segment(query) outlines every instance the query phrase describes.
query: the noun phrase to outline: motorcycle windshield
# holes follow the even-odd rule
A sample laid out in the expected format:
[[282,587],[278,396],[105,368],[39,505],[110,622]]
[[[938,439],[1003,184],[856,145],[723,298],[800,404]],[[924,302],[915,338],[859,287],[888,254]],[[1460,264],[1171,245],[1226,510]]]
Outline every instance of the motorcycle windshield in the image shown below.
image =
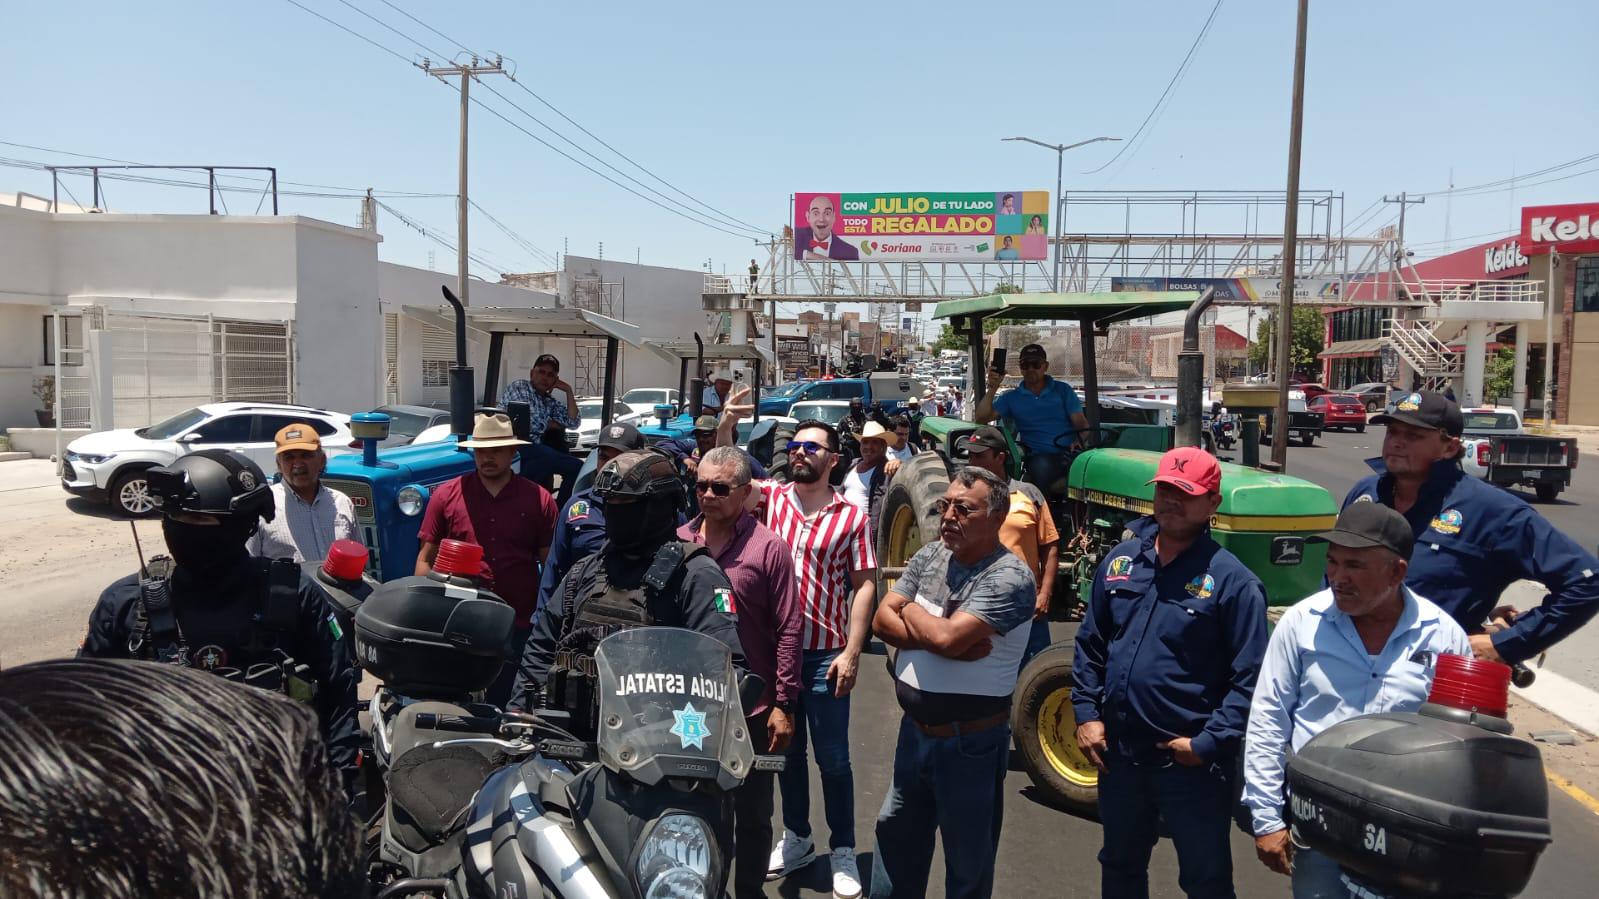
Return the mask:
[[715,639],[687,629],[635,628],[612,635],[599,644],[595,656],[600,690],[598,748],[601,764],[648,786],[670,777],[715,780],[722,789],[733,789],[747,776],[754,758],[728,647]]

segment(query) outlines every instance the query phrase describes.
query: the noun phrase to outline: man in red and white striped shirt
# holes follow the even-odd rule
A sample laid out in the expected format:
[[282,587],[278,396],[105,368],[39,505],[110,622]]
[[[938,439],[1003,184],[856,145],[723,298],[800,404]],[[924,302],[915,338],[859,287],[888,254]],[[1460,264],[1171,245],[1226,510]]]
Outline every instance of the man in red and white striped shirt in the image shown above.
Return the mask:
[[[788,446],[790,483],[756,482],[759,489],[750,493],[749,508],[766,505],[766,525],[791,548],[803,611],[801,682],[794,716],[795,730],[784,771],[778,775],[786,831],[771,855],[767,879],[778,879],[809,864],[817,856],[809,819],[810,801],[806,740],[808,731],[821,777],[825,817],[829,828],[834,894],[839,899],[853,899],[862,893],[855,852],[853,776],[849,756],[849,695],[857,679],[860,655],[869,638],[875,595],[876,562],[867,512],[849,502],[830,485],[829,475],[838,461],[839,435],[831,425],[816,421],[801,422]],[[735,423],[751,410],[748,387],[731,396],[719,422],[718,445],[733,445]]]

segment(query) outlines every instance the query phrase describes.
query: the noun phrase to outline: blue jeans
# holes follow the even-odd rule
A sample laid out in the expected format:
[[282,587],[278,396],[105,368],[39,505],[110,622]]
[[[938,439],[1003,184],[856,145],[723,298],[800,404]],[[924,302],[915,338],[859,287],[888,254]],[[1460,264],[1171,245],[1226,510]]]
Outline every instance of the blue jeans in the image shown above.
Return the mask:
[[1331,858],[1315,850],[1301,847],[1296,843],[1292,858],[1292,892],[1294,899],[1351,899],[1358,896],[1380,896],[1385,894],[1362,886],[1358,892],[1351,888],[1338,864]]
[[1112,752],[1104,756],[1108,769],[1100,774],[1098,796],[1105,843],[1098,856],[1102,869],[1101,896],[1105,899],[1148,899],[1148,869],[1151,853],[1158,838],[1157,821],[1163,819],[1179,859],[1179,885],[1190,899],[1235,899],[1230,851],[1232,759],[1202,767],[1187,767],[1171,763],[1134,764],[1130,759]]
[[849,697],[835,697],[827,676],[828,666],[843,650],[806,651],[802,655],[801,687],[795,712],[795,729],[784,770],[777,776],[782,799],[784,827],[802,838],[811,836],[809,774],[806,751],[807,733],[814,749],[821,780],[825,816],[830,832],[829,849],[855,848],[853,776],[849,752]]
[[1035,656],[1051,645],[1052,639],[1049,628],[1049,621],[1046,617],[1042,619],[1036,618],[1032,621],[1028,642],[1025,648],[1018,670],[1018,675]]
[[531,471],[524,461],[523,476],[543,486],[552,493],[556,493],[553,475],[560,474],[562,483],[556,498],[558,507],[563,506],[570,496],[574,482],[582,467],[582,460],[542,443],[534,443],[527,451],[525,459],[531,461]]
[[926,895],[936,833],[943,835],[946,897],[990,897],[1003,816],[1004,781],[1008,762],[1010,727],[1002,725],[975,733],[940,738],[924,735],[907,715],[902,717],[890,786],[877,822],[870,895],[875,899],[893,896],[918,897]]

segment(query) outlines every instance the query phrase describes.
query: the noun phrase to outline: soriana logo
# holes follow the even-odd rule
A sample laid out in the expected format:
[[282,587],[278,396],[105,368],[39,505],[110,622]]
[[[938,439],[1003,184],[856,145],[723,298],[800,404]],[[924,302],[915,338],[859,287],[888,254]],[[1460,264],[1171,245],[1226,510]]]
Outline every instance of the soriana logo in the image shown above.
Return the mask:
[[1565,254],[1599,252],[1599,203],[1585,203],[1553,206],[1523,207],[1520,251],[1528,256],[1547,254],[1553,250]]

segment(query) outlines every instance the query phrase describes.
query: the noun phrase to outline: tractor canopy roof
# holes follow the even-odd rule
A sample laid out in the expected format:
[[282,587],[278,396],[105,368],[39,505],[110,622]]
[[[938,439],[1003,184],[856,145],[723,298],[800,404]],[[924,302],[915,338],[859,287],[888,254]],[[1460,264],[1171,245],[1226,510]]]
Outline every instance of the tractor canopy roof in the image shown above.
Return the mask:
[[1188,309],[1199,297],[1198,293],[1174,291],[1146,292],[1086,292],[1064,293],[1001,293],[940,302],[933,313],[934,319],[1003,317],[1007,319],[1062,320],[1087,321],[1098,329],[1117,322]]

